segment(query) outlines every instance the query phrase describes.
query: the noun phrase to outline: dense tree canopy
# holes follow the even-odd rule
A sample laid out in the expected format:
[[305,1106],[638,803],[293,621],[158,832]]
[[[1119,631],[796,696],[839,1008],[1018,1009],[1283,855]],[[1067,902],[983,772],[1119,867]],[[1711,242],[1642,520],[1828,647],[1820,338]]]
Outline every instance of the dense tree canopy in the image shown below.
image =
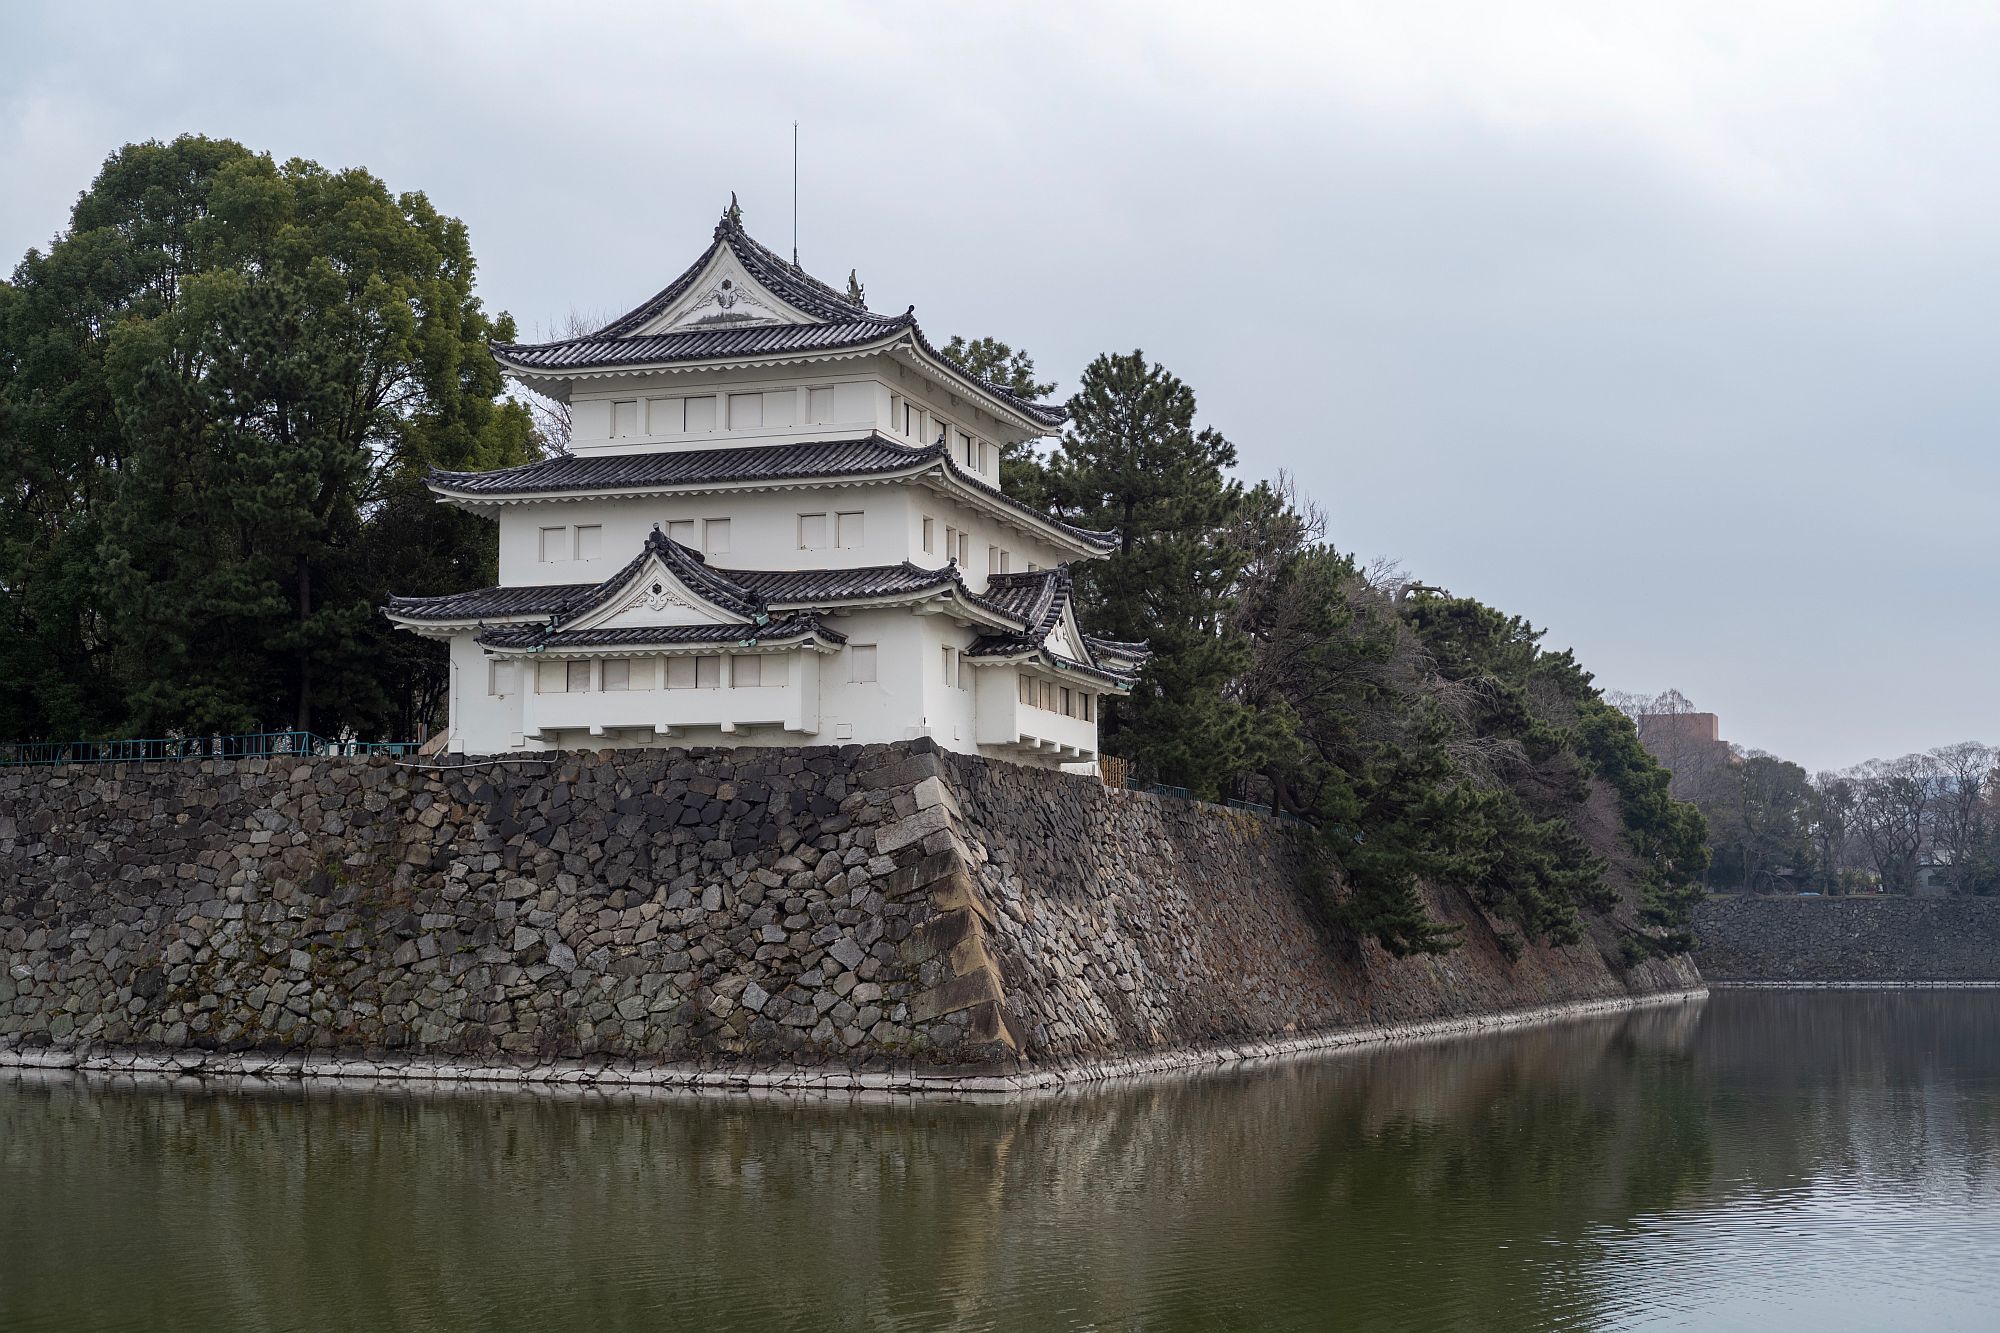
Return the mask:
[[0,297],[0,593],[0,733],[22,737],[291,727],[408,735],[437,708],[445,676],[437,646],[396,633],[374,612],[388,592],[451,591],[491,578],[491,527],[432,504],[421,482],[428,467],[487,468],[528,461],[534,437],[526,411],[507,400],[486,343],[513,336],[512,323],[481,311],[466,230],[415,193],[393,195],[367,172],[272,160],[229,141],[187,138],[128,146],[110,158],[47,253],[30,251]]

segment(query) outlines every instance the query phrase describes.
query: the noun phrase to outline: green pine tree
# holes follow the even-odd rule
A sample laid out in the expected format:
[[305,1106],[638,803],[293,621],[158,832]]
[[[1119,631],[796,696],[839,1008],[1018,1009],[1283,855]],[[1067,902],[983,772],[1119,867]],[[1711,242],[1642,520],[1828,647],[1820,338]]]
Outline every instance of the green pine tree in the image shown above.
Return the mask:
[[1196,395],[1185,383],[1138,353],[1100,356],[1087,367],[1069,407],[1073,419],[1048,465],[1047,494],[1061,516],[1082,526],[1117,531],[1120,544],[1108,560],[1087,562],[1076,569],[1085,625],[1108,638],[1150,641],[1154,656],[1135,691],[1111,712],[1102,731],[1106,750],[1131,757],[1144,775],[1213,796],[1238,772],[1251,744],[1251,718],[1224,691],[1247,661],[1247,642],[1231,621],[1233,586],[1243,564],[1241,550],[1223,537],[1242,513],[1244,491],[1225,471],[1236,464],[1235,447],[1213,429],[1195,429]]

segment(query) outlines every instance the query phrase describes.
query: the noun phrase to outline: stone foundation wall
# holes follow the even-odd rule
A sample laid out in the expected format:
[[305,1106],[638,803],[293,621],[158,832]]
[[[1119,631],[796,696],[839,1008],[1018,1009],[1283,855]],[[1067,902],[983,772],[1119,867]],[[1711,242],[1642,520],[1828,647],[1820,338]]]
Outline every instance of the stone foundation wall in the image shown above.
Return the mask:
[[1913,898],[1868,895],[1836,898],[1770,898],[1747,896],[1710,899],[1699,908],[1695,925],[1700,944],[1696,955],[1704,976],[1717,981],[1796,982],[2000,982],[2000,898]]
[[1291,834],[1264,819],[937,751],[920,741],[905,746],[775,750],[611,752],[423,770],[380,759],[0,771],[0,1043],[15,1047],[122,1047],[420,1057],[521,1065],[596,1059],[655,1065],[1022,1071],[1239,1041],[1680,990],[1698,981],[1686,963],[1619,972],[1598,943],[1506,958],[1491,930],[1458,894],[1437,897],[1439,911],[1467,926],[1467,948],[1441,957],[1400,962],[1328,929]]

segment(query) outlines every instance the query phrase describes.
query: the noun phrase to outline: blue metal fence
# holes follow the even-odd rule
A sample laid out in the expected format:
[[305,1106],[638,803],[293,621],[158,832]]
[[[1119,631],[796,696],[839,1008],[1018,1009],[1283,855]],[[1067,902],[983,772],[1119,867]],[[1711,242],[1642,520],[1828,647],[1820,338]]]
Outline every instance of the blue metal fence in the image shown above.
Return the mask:
[[0,766],[131,763],[161,761],[174,762],[219,759],[334,757],[413,754],[418,747],[416,742],[355,741],[323,737],[304,730],[240,734],[104,740],[0,742]]

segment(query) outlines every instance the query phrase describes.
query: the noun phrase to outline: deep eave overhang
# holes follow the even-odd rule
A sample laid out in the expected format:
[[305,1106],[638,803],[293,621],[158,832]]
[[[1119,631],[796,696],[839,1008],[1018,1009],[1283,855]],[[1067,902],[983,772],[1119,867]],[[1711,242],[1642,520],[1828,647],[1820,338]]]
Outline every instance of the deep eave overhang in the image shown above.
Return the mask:
[[1025,404],[1004,396],[946,360],[913,323],[904,318],[890,332],[851,343],[795,351],[731,354],[704,357],[643,359],[568,366],[539,365],[518,355],[528,345],[495,343],[488,348],[504,372],[540,394],[567,402],[572,382],[626,376],[710,372],[848,360],[880,354],[895,355],[947,390],[972,399],[988,413],[1034,436],[1048,435],[1069,418],[1066,408]]
[[1107,556],[1117,544],[1116,534],[1088,532],[1047,517],[963,472],[946,450],[935,446],[913,451],[910,463],[894,469],[673,483],[661,482],[632,485],[507,492],[458,490],[433,478],[426,483],[435,496],[473,511],[513,504],[640,498],[655,496],[769,492],[903,483],[941,478],[950,485],[932,487],[1075,555],[1090,558]]

